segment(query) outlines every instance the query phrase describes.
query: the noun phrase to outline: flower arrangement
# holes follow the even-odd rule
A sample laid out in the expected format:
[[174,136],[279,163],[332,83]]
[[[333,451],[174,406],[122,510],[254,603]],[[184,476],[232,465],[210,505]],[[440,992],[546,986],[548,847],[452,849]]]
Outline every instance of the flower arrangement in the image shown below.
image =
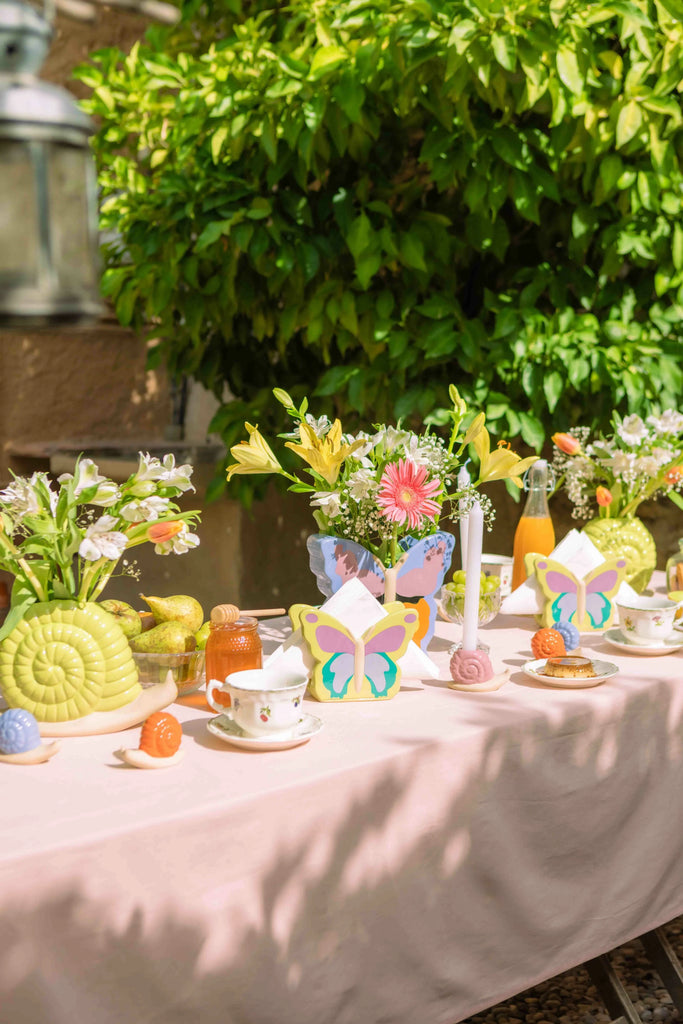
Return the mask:
[[552,439],[556,447],[553,463],[558,482],[556,490],[563,485],[573,506],[573,518],[590,518],[593,514],[593,501],[597,504],[600,518],[632,517],[642,502],[666,493],[678,504],[682,502],[678,492],[683,488],[683,414],[670,409],[659,415],[649,415],[646,421],[634,414],[621,419],[617,414],[613,420],[614,433],[589,442],[589,428],[576,427],[565,433],[555,433]]
[[[107,584],[125,551],[150,541],[158,554],[183,553],[198,545],[200,539],[190,531],[199,519],[199,511],[181,512],[172,499],[191,489],[191,465],[176,466],[172,453],[161,460],[140,452],[138,469],[121,485],[101,475],[96,464],[87,458],[78,457],[73,474],[59,476],[56,488],[46,473],[36,472],[30,478],[16,477],[0,494],[0,567],[14,575],[10,611],[0,632],[0,640],[9,633],[32,603],[62,598],[85,602],[95,600]],[[135,574],[134,565],[123,562],[123,574]],[[98,508],[107,510],[99,515]]]
[[[481,503],[489,524],[494,516],[489,498],[478,495],[477,488],[483,483],[504,479],[521,486],[521,475],[537,457],[522,459],[503,441],[492,451],[483,411],[472,417],[454,385],[450,385],[450,434],[447,440],[426,428],[419,433],[398,426],[376,425],[371,433],[344,434],[340,419],[314,418],[308,411],[307,398],[297,408],[288,393],[276,388],[273,393],[296,424],[292,433],[278,435],[285,440],[285,445],[305,462],[308,481],[284,468],[256,425],[245,424],[250,438],[230,448],[235,461],[227,470],[228,481],[237,474],[275,473],[292,481],[289,490],[308,494],[319,532],[358,542],[391,567],[400,555],[398,540],[409,536],[419,539],[436,531],[442,518],[454,519],[470,508],[476,496]],[[471,443],[479,459],[478,476],[467,486],[457,487],[456,476]]]

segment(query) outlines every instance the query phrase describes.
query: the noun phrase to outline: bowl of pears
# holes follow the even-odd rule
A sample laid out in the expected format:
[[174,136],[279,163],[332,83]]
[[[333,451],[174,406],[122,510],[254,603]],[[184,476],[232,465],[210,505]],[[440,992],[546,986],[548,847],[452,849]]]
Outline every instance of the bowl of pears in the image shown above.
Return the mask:
[[[441,588],[437,601],[437,608],[442,619],[459,624],[463,622],[463,617],[466,582],[466,571],[457,569],[452,576],[452,580]],[[478,625],[482,626],[492,621],[499,612],[501,601],[501,581],[499,576],[482,572],[480,582]]]
[[169,597],[149,597],[140,594],[148,609],[139,612],[129,604],[118,600],[104,600],[99,605],[114,615],[127,638],[137,667],[140,685],[144,688],[166,681],[170,672],[180,695],[188,694],[198,689],[205,681],[204,666],[205,646],[210,624],[204,621],[203,607],[195,598],[188,595],[173,595]]

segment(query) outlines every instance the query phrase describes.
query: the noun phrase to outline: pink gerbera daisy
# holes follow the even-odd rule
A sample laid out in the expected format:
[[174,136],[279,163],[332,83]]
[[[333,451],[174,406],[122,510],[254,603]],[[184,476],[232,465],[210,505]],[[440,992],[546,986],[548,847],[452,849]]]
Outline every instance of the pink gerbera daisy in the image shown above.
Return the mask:
[[407,518],[409,529],[419,529],[424,518],[436,516],[440,509],[440,505],[432,499],[440,492],[441,485],[438,480],[427,480],[428,473],[426,467],[419,467],[407,460],[403,460],[390,464],[386,469],[380,481],[380,488],[377,499],[381,514],[391,521],[403,525]]

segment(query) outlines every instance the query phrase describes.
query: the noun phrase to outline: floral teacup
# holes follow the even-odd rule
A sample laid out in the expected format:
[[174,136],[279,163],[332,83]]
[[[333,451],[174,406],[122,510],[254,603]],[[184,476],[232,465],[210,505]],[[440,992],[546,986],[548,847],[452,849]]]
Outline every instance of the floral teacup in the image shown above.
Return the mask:
[[211,680],[206,686],[206,698],[211,707],[220,713],[225,713],[225,705],[218,702],[213,694],[217,691],[229,693],[231,700],[230,716],[246,735],[258,737],[283,738],[290,736],[302,716],[302,702],[307,686],[307,677],[299,673],[284,673],[273,668],[247,670],[229,674],[222,685],[216,680]]
[[667,641],[673,630],[675,614],[680,604],[662,596],[637,596],[626,602],[617,602],[620,626],[626,638],[631,642],[651,645]]

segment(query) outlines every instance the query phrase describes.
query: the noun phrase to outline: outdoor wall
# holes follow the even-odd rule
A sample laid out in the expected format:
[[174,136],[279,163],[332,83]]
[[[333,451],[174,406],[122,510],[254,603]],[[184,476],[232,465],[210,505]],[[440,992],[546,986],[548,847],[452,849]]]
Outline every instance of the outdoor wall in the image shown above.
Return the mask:
[[[10,469],[24,474],[40,469],[62,472],[73,464],[73,452],[106,442],[111,448],[105,469],[124,476],[132,470],[131,453],[159,445],[175,450],[169,435],[171,404],[168,382],[163,372],[145,370],[146,350],[143,340],[110,321],[88,331],[68,331],[40,334],[0,333],[0,482],[7,482]],[[225,497],[207,506],[203,492],[212,475],[219,450],[206,447],[206,430],[216,401],[200,388],[192,388],[185,439],[201,455],[196,470],[198,493],[188,496],[184,507],[203,507],[200,548],[181,557],[158,558],[149,547],[136,550],[141,580],[114,579],[106,593],[139,604],[137,594],[192,593],[209,609],[215,602],[232,601],[245,607],[318,600],[316,588],[309,572],[305,538],[315,528],[304,496],[279,493],[273,486],[266,501],[257,503],[250,514]],[[143,19],[111,9],[102,11],[95,26],[61,18],[43,76],[78,91],[69,80],[71,69],[97,47],[114,44],[128,48],[144,30]],[[498,510],[494,530],[484,538],[487,552],[511,554],[514,530],[521,511],[500,483],[489,490]],[[683,532],[683,517],[668,501],[643,509],[643,519],[656,535],[661,566]],[[564,496],[552,501],[551,510],[558,538],[574,525]]]

